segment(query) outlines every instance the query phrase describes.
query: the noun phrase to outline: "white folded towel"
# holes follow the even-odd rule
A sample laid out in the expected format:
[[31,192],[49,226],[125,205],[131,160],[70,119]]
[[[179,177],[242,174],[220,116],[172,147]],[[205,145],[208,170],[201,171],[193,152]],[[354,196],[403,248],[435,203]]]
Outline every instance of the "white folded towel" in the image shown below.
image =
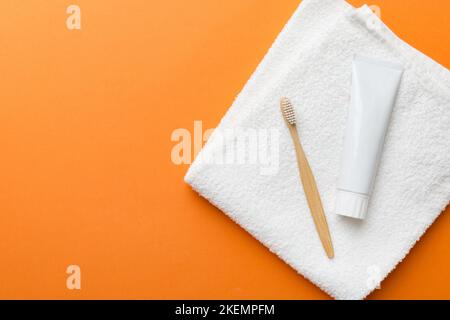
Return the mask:
[[[332,296],[339,299],[362,299],[374,289],[378,280],[384,279],[405,256],[447,205],[450,198],[450,75],[448,70],[414,49],[395,36],[372,12],[367,6],[357,9],[340,0],[304,0],[297,10],[217,128],[221,133],[234,128],[275,129],[279,132],[277,153],[279,166],[272,172],[264,172],[256,163],[223,164],[204,161],[223,148],[232,148],[236,138],[217,139],[215,133],[188,171],[185,179],[194,189],[225,213],[296,270]],[[355,53],[402,63],[405,67],[397,102],[394,109],[367,218],[362,222],[335,215],[333,210],[347,114],[350,98],[352,57]],[[293,145],[279,110],[279,101],[282,96],[290,97],[296,110],[303,145],[316,179],[328,220],[335,250],[335,259],[329,260],[326,256],[317,235],[300,182]]]

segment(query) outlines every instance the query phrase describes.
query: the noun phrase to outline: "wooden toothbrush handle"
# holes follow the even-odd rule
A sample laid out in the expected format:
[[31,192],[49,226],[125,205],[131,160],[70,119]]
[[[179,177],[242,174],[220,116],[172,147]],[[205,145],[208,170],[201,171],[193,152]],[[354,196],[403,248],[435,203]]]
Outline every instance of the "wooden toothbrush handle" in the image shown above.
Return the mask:
[[316,228],[323,246],[327,255],[330,259],[334,257],[334,251],[328,225],[326,217],[323,208],[321,200],[314,177],[301,144],[298,134],[296,126],[292,125],[289,125],[289,129],[294,143],[300,175],[308,205],[310,209]]

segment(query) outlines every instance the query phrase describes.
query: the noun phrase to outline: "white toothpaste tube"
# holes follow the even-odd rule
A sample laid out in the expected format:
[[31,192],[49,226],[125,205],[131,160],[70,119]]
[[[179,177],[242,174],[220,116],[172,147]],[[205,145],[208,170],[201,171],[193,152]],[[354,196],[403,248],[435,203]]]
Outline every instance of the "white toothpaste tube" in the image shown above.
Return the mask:
[[394,106],[404,68],[399,64],[381,61],[375,59],[356,55],[353,64],[351,103],[348,116],[341,167],[340,177],[338,182],[336,200],[335,213],[341,215],[359,219],[364,219],[366,215],[370,196],[374,183],[392,110]]

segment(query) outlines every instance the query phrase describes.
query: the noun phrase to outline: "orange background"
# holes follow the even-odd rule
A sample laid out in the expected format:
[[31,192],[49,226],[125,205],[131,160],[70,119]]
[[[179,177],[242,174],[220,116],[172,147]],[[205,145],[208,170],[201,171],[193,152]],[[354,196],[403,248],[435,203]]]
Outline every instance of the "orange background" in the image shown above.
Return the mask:
[[[1,0],[0,5],[0,150],[0,298],[109,298],[190,299],[203,298],[312,299],[329,297],[283,263],[249,235],[191,190],[182,180],[188,166],[174,166],[169,154],[175,143],[169,139],[175,128],[193,129],[193,120],[203,120],[204,128],[215,127],[298,4],[299,0],[194,0],[190,1],[108,0],[49,1],[41,0]],[[448,212],[441,216],[403,262],[370,298],[450,298],[450,217]],[[401,37],[445,66],[450,66],[450,56],[448,15],[450,2],[445,0],[376,0],[384,20]],[[82,14],[82,30],[69,31],[66,27],[66,7],[73,3],[79,4]],[[66,287],[66,269],[69,264],[78,264],[82,271],[82,289],[70,291]],[[353,0],[352,4],[360,6],[365,1]]]

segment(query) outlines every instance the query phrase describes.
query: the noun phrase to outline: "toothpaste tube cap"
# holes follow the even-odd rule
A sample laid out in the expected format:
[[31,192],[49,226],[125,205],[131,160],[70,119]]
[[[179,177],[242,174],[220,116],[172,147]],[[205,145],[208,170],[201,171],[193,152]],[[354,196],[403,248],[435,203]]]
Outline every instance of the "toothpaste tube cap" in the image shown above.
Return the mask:
[[335,213],[339,215],[345,216],[358,219],[364,219],[366,215],[368,207],[369,196],[367,195],[341,190],[337,190],[336,204],[335,209]]

